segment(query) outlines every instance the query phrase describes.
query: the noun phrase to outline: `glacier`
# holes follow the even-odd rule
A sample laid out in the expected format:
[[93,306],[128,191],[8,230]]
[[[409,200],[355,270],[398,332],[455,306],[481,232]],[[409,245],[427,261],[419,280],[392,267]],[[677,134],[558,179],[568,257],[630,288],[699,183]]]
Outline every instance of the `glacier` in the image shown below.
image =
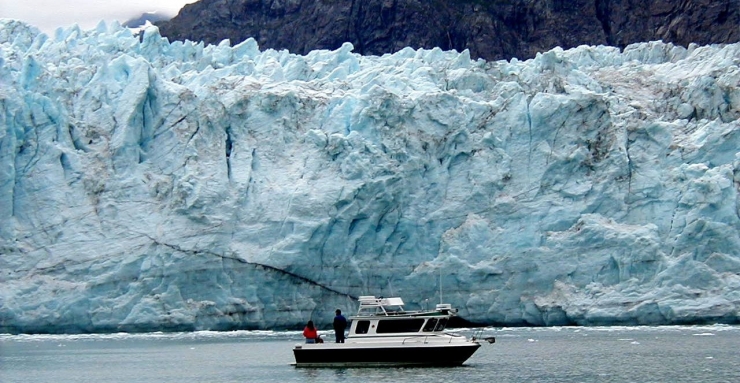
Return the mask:
[[509,326],[642,325],[740,322],[740,44],[682,47],[655,41],[619,48],[595,46],[550,50],[528,61],[473,61],[467,52],[407,49],[380,57],[355,55],[349,43],[334,51],[314,51],[304,56],[273,50],[262,51],[252,38],[237,45],[168,41],[153,26],[137,35],[113,22],[86,31],[75,26],[47,35],[22,22],[3,19],[0,30],[0,333],[126,332],[298,328],[310,319],[327,327],[336,307],[352,314],[358,295],[401,296],[410,308],[431,307],[441,299],[458,308],[461,317],[473,324]]

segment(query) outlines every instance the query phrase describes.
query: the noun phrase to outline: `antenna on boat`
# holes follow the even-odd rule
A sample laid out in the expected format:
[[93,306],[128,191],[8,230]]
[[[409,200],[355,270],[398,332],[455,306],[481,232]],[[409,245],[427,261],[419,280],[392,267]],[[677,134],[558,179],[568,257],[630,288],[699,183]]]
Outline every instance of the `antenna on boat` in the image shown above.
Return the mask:
[[443,302],[442,291],[442,269],[440,266],[439,275],[439,290],[440,304],[444,303]]

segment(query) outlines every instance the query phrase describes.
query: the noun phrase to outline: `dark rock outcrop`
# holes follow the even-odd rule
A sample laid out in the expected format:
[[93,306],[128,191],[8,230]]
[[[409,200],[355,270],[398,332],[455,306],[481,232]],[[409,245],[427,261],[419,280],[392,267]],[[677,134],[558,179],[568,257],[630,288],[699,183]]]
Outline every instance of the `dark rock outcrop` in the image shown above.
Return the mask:
[[690,44],[730,43],[740,41],[740,0],[657,0],[648,2],[632,0],[327,0],[202,0],[184,7],[174,19],[157,23],[163,35],[173,40],[189,40],[217,43],[225,39],[238,43],[250,37],[255,38],[262,49],[287,49],[294,53],[303,54],[315,49],[335,49],[348,40],[355,46],[355,52],[366,55],[378,55],[394,52],[408,46],[415,48],[470,49],[471,56],[488,59],[531,58],[537,53],[560,45],[565,49],[584,44],[601,44],[623,47],[631,43],[658,40],[686,46]]
[[146,12],[137,17],[125,21],[122,25],[126,27],[133,28],[139,27],[145,25],[147,21],[153,23],[164,21],[168,20],[172,18],[172,14],[164,14],[152,12]]

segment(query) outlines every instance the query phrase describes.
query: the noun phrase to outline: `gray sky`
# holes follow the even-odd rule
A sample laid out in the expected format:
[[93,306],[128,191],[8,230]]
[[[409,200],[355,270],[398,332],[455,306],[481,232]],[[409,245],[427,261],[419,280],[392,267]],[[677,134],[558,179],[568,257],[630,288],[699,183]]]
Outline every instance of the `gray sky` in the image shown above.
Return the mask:
[[90,29],[95,27],[100,20],[112,21],[117,20],[122,23],[145,12],[155,12],[174,16],[185,4],[194,2],[198,0],[0,0],[0,18],[8,18],[21,20],[37,27],[47,34],[51,34],[60,26],[66,27],[76,23],[83,29]]

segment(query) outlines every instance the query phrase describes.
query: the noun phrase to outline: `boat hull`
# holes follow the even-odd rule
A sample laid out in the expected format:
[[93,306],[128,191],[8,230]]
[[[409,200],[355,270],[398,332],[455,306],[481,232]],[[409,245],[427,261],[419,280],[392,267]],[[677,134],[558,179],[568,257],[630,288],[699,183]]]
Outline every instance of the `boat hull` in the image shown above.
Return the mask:
[[311,345],[312,347],[297,346],[293,349],[297,367],[366,367],[389,366],[461,366],[481,345],[475,342],[467,342],[463,344],[427,345],[410,345],[371,347],[349,344],[341,344]]

